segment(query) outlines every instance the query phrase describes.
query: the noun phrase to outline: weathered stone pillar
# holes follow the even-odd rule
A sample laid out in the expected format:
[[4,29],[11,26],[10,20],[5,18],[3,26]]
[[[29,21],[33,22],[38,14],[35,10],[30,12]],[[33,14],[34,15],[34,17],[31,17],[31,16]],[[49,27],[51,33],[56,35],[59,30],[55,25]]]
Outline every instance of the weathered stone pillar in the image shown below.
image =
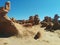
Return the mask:
[[10,9],[10,1],[9,1],[5,3],[5,9],[9,11]]
[[53,28],[55,30],[60,28],[60,24],[58,20],[59,17],[58,14],[55,14],[53,22],[54,23]]
[[40,23],[40,20],[38,15],[36,14],[34,17],[34,24],[37,25]]

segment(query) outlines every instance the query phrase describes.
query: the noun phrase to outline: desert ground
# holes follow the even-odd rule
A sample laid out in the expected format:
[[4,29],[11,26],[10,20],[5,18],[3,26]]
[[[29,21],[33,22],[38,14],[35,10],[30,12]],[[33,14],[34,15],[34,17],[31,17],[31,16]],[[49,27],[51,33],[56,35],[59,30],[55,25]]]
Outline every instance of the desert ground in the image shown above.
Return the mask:
[[[45,31],[44,28],[40,28],[40,25],[32,26],[34,27],[27,27],[29,28],[25,27],[21,26],[23,25],[15,24],[18,29],[20,29],[19,32],[20,33],[16,36],[14,36],[6,38],[0,38],[0,45],[60,45],[60,30],[54,31],[55,32]],[[41,34],[41,35],[38,39],[34,39],[35,34],[39,31]]]

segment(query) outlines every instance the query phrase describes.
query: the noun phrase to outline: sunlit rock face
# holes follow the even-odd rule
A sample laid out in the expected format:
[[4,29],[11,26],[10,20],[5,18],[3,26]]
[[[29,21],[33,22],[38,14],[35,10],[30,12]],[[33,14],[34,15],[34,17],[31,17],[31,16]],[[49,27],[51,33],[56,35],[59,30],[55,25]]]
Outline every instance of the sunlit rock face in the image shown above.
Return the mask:
[[10,20],[8,16],[7,15],[7,14],[10,9],[10,3],[8,2],[6,2],[5,7],[0,7],[0,22],[4,22],[8,20]]
[[15,26],[14,25],[13,21],[11,20],[10,19],[7,15],[7,14],[10,9],[10,2],[6,2],[5,5],[5,7],[0,7],[0,36],[4,37],[7,36],[11,36],[17,34],[18,32]]

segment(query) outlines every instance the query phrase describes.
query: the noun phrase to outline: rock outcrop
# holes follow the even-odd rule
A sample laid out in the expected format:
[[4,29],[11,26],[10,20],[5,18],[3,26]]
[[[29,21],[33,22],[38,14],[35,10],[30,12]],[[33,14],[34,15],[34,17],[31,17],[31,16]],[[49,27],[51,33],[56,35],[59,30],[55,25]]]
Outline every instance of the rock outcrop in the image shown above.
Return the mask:
[[18,34],[17,28],[15,26],[13,21],[11,20],[10,19],[7,15],[7,14],[10,9],[10,2],[6,2],[5,5],[5,7],[0,7],[0,36],[5,37],[6,36],[10,36]]
[[54,30],[59,29],[60,29],[60,24],[58,20],[59,17],[58,14],[55,14],[53,21],[53,25],[54,23],[53,28]]

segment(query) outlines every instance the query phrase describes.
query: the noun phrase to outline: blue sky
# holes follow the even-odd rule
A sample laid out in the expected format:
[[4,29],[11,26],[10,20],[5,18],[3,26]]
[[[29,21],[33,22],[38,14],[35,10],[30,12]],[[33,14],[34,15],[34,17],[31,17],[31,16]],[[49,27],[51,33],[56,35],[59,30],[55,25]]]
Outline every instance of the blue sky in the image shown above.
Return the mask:
[[32,15],[35,16],[33,15],[38,14],[41,20],[44,19],[45,16],[49,16],[53,18],[54,16],[54,14],[59,14],[60,16],[60,0],[0,0],[0,6],[4,6],[4,3],[7,1],[11,1],[11,9],[8,14],[9,17],[13,17],[17,19],[29,19],[27,18]]

